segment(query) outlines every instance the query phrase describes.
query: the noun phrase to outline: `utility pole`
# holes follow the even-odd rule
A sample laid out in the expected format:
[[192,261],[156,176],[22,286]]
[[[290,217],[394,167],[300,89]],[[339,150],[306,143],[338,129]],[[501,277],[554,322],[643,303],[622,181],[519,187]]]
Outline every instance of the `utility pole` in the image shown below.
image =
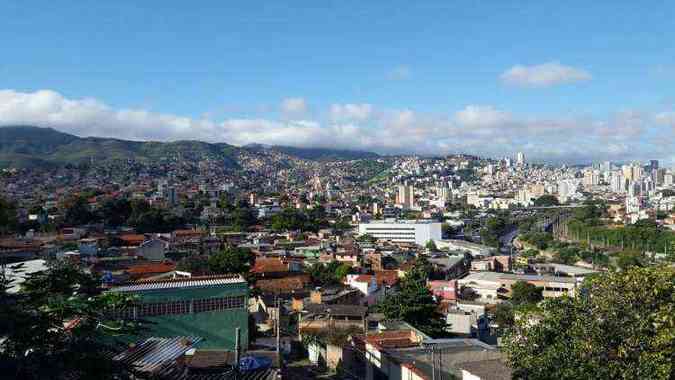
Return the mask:
[[235,372],[238,377],[239,370],[240,354],[240,329],[238,326],[235,330],[235,362],[234,366],[235,368]]
[[277,299],[277,311],[276,332],[276,349],[277,357],[279,357],[280,353],[280,323],[281,313],[280,302],[278,298]]
[[432,370],[432,380],[436,380],[436,370],[435,351],[435,346],[433,345],[431,345],[431,352]]

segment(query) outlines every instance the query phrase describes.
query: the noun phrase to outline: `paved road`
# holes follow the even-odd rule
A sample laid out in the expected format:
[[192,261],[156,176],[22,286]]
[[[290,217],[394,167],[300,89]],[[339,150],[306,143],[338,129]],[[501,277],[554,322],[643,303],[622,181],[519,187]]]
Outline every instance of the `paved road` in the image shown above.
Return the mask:
[[502,252],[507,254],[510,253],[511,248],[512,244],[513,241],[518,234],[518,228],[516,227],[511,230],[503,235],[499,237],[501,249]]

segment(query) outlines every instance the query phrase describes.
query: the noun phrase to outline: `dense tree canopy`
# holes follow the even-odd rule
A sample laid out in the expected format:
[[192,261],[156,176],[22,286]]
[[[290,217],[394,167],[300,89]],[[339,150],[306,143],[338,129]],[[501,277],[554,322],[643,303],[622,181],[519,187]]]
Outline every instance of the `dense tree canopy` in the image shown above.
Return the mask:
[[586,279],[576,298],[565,297],[545,300],[539,305],[539,309],[520,315],[505,337],[504,349],[514,370],[515,378],[528,379],[631,379],[672,379],[675,369],[675,269],[671,267],[632,267],[624,271],[603,273]]
[[208,258],[208,267],[210,272],[214,274],[221,274],[236,273],[245,274],[249,272],[255,262],[255,256],[249,249],[236,247],[234,248],[227,248],[213,255]]
[[310,276],[314,285],[319,286],[327,286],[339,284],[343,281],[347,274],[351,273],[354,270],[348,264],[340,263],[337,261],[333,261],[327,264],[317,263],[311,266],[307,270],[307,272]]
[[545,232],[536,232],[529,232],[522,234],[519,238],[525,242],[534,245],[537,249],[542,250],[547,249],[553,240],[553,236],[549,233]]
[[527,304],[533,304],[538,302],[543,299],[542,294],[543,289],[531,284],[524,281],[516,281],[511,287],[511,303],[516,306]]
[[101,215],[106,225],[114,227],[125,225],[132,214],[132,206],[130,201],[125,198],[116,198],[112,199],[109,199],[103,202],[101,209]]
[[191,255],[186,257],[181,258],[177,263],[176,269],[180,271],[184,271],[196,276],[202,275],[206,275],[210,273],[208,260],[208,256],[204,255]]
[[498,248],[500,245],[500,236],[506,233],[512,226],[509,220],[505,215],[499,215],[488,218],[486,222],[485,227],[481,229],[481,238],[483,243],[489,246],[496,247]]
[[326,219],[325,209],[321,206],[314,205],[314,207],[306,212],[291,208],[286,208],[280,213],[272,216],[271,221],[271,228],[276,231],[288,231],[295,230],[316,232],[321,228],[327,227],[328,223]]
[[168,210],[154,207],[144,201],[137,201],[135,200],[131,202],[131,214],[127,223],[136,228],[139,233],[170,232],[184,225],[185,221]]
[[21,379],[120,379],[129,377],[131,370],[112,360],[108,353],[123,347],[115,343],[115,336],[136,331],[137,326],[128,322],[112,320],[106,311],[115,308],[129,307],[133,299],[117,294],[102,294],[96,279],[68,263],[55,264],[45,271],[29,275],[20,293],[8,292],[12,282],[3,269],[0,275],[0,335],[4,338],[0,344],[0,367],[4,377]]
[[430,266],[426,260],[422,259],[418,259],[412,269],[406,273],[405,277],[400,281],[400,288],[398,292],[385,298],[379,305],[380,311],[384,313],[387,318],[404,320],[432,337],[441,337],[447,335],[447,329],[446,322],[442,314],[438,312],[438,305],[431,292],[426,285],[427,279],[430,274]]
[[13,230],[16,226],[16,208],[14,204],[0,197],[0,234],[9,232]]
[[534,206],[541,207],[559,206],[558,198],[553,195],[546,194],[534,200]]
[[76,226],[90,223],[96,220],[96,215],[91,211],[87,199],[83,196],[77,195],[71,197],[65,201],[64,206],[65,211],[64,218],[65,223],[72,226]]

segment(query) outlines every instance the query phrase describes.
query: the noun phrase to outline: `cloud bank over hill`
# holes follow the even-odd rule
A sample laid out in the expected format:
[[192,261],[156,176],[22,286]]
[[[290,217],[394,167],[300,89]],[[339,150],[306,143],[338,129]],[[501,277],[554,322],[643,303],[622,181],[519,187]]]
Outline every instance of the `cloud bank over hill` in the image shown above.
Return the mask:
[[140,140],[172,141],[188,139],[244,145],[254,143],[277,145],[367,150],[385,154],[398,153],[439,154],[463,152],[499,157],[523,150],[530,157],[541,160],[559,162],[587,162],[591,160],[626,160],[656,158],[670,161],[674,145],[675,113],[666,110],[653,114],[631,110],[617,112],[604,120],[581,115],[552,118],[520,116],[491,105],[469,104],[444,116],[418,112],[411,109],[388,109],[369,104],[333,104],[322,110],[312,110],[307,99],[298,97],[284,99],[278,104],[282,118],[234,118],[218,121],[205,118],[198,119],[137,109],[115,109],[94,98],[70,99],[53,90],[26,92],[0,89],[0,125],[32,125],[52,128],[79,136],[93,136]]

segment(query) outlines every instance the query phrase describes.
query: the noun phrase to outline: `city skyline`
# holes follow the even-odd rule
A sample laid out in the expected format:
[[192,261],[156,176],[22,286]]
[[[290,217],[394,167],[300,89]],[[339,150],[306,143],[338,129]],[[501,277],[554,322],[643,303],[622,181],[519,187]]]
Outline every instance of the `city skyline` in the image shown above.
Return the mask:
[[[361,6],[356,10],[348,4],[307,4],[289,9],[269,4],[232,7],[217,5],[161,7],[148,3],[140,6],[122,2],[111,5],[41,7],[3,3],[0,12],[11,16],[0,29],[7,58],[0,66],[0,125],[37,125],[77,135],[165,141],[187,139],[245,145],[253,143],[362,150],[379,153],[435,155],[465,153],[498,158],[523,150],[529,161],[579,163],[660,159],[667,167],[673,164],[674,95],[675,66],[666,9],[625,3],[603,4],[554,9],[542,3],[518,7],[502,4],[449,5],[440,3],[413,6]],[[612,25],[598,26],[597,19],[613,18]]]

